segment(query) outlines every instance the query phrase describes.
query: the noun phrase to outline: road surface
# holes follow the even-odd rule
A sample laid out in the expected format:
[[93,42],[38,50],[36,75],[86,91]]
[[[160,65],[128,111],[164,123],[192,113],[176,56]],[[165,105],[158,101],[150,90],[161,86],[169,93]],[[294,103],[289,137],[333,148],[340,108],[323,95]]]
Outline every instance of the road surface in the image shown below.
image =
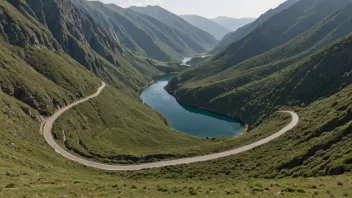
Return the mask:
[[279,111],[282,113],[289,113],[292,117],[292,121],[284,128],[268,137],[261,140],[242,147],[227,151],[218,153],[195,157],[186,158],[173,160],[142,164],[138,165],[112,165],[104,164],[87,160],[80,157],[72,154],[61,148],[55,141],[53,137],[51,132],[52,126],[56,119],[62,114],[66,111],[75,106],[91,99],[100,95],[101,91],[105,88],[106,84],[102,81],[102,86],[98,88],[96,93],[88,97],[81,100],[75,102],[59,110],[51,117],[47,121],[44,125],[44,135],[45,139],[50,146],[58,153],[63,156],[69,159],[74,161],[85,165],[91,167],[104,170],[121,171],[128,171],[146,169],[156,168],[170,166],[200,162],[208,161],[217,159],[241,153],[252,149],[259,146],[267,143],[277,138],[292,129],[297,125],[299,121],[299,117],[295,112],[291,111]]

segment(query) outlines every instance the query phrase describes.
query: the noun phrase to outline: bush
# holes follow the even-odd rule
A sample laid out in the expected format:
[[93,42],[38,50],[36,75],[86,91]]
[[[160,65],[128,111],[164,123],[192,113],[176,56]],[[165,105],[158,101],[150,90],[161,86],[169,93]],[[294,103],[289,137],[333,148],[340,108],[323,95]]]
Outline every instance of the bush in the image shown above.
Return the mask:
[[190,188],[189,189],[189,194],[193,196],[197,195],[197,190],[192,187]]
[[302,189],[297,189],[297,192],[300,193],[304,193],[306,192]]
[[116,184],[111,186],[113,187],[111,188],[118,189],[118,185]]
[[7,188],[15,188],[15,184],[13,183],[9,183],[11,184],[8,184],[4,187]]
[[289,188],[287,188],[284,190],[282,191],[292,193],[296,191],[296,189],[288,187]]
[[168,190],[169,189],[165,186],[163,186],[157,185],[157,191],[163,192],[167,192]]
[[252,188],[252,194],[254,194],[258,192],[263,192],[264,191],[261,187],[255,186]]

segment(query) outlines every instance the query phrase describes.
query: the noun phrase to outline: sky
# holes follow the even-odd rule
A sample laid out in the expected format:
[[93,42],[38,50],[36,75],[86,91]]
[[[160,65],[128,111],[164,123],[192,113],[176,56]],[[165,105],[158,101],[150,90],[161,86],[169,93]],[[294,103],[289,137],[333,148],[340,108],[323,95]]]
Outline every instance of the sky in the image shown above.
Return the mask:
[[179,15],[186,14],[194,14],[202,16],[208,18],[214,18],[218,16],[224,16],[238,18],[246,18],[244,17],[256,18],[270,9],[276,7],[280,4],[286,0],[98,0],[107,3],[114,3],[122,7],[154,5],[158,5],[174,13]]

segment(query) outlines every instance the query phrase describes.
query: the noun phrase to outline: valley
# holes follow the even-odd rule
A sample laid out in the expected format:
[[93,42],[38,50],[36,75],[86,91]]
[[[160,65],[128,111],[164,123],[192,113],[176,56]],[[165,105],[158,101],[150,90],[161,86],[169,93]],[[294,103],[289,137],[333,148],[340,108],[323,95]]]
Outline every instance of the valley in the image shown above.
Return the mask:
[[243,8],[234,1],[209,1],[206,7],[197,7],[192,0],[187,2],[187,7],[178,1],[170,1],[141,4],[125,0],[108,4],[104,1],[68,0],[2,0],[0,7],[0,197],[198,197],[352,197],[352,191],[352,112],[352,12],[352,0],[286,0],[254,3],[263,11],[253,10],[254,0],[243,1]]

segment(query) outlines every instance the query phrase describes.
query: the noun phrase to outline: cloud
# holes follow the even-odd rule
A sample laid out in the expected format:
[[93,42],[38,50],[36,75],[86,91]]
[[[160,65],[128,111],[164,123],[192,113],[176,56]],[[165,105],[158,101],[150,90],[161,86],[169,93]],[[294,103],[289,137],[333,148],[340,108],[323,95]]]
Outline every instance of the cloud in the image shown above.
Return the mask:
[[102,1],[105,3],[114,3],[118,5],[119,6],[123,7],[138,6],[156,5],[162,6],[161,5],[163,0],[99,0]]

